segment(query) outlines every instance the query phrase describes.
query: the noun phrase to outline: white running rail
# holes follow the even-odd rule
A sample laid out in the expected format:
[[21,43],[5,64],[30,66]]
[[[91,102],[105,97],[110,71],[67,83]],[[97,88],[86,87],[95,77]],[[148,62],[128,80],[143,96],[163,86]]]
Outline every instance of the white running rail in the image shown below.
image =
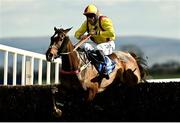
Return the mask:
[[152,82],[156,83],[167,82],[180,82],[180,78],[173,78],[169,79],[150,79],[146,81],[153,83]]
[[[47,63],[46,76],[46,83],[44,84],[50,84],[52,83],[51,76],[50,76],[52,71],[51,70],[51,63],[46,61],[46,59],[45,55],[40,54],[24,50],[7,46],[0,44],[0,52],[4,52],[4,66],[3,64],[4,70],[4,74],[3,85],[8,85],[8,58],[9,54],[13,54],[13,70],[12,85],[17,85],[16,81],[17,77],[17,57],[18,55],[22,56],[22,62],[21,79],[21,85],[27,85],[27,79],[26,72],[28,71],[27,69],[27,65],[28,61],[30,65],[29,69],[31,69],[30,72],[30,79],[28,84],[33,85],[34,83],[34,60],[38,60],[38,82],[37,84],[41,85],[43,84],[42,75],[43,66],[43,62],[45,62]],[[57,84],[59,83],[59,68],[61,64],[61,58],[60,60],[59,58],[54,61],[55,67],[55,72],[54,83]],[[30,60],[29,61],[26,59],[30,58]],[[2,74],[1,72],[0,74]]]
[[[20,55],[22,56],[22,62],[21,79],[21,85],[26,85],[28,84],[33,85],[34,83],[34,60],[37,59],[38,61],[38,84],[41,85],[43,84],[42,81],[42,72],[43,62],[46,62],[47,66],[46,73],[46,82],[45,84],[50,84],[52,83],[51,76],[50,76],[52,71],[51,70],[51,63],[46,61],[46,59],[45,55],[40,54],[24,50],[7,46],[0,44],[0,51],[4,52],[4,76],[3,85],[8,85],[8,57],[10,53],[13,54],[13,80],[12,85],[17,85],[16,81],[17,73],[17,56]],[[57,59],[54,61],[55,67],[55,78],[54,83],[57,84],[59,83],[59,68],[61,64],[61,59]],[[148,79],[147,81],[151,83],[152,82],[158,83],[159,82],[180,82],[180,78],[175,78],[173,79]],[[27,73],[26,75],[28,69],[30,69],[29,77],[30,76],[31,76],[30,83],[27,83],[27,77],[28,79]],[[27,57],[30,57],[30,61],[27,61]],[[30,63],[31,65],[27,65],[25,64]],[[28,68],[27,68],[28,66],[30,67]],[[1,72],[0,74],[2,74]]]

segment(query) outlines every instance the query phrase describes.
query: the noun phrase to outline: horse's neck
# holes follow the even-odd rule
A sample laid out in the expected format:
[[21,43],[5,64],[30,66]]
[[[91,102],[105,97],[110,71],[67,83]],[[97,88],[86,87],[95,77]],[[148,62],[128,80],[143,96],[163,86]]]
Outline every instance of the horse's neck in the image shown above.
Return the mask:
[[66,52],[71,52],[69,54],[65,55],[62,56],[62,69],[65,70],[69,71],[73,71],[78,69],[80,60],[79,61],[78,54],[76,51],[73,51],[74,47],[71,41],[69,40],[67,44]]

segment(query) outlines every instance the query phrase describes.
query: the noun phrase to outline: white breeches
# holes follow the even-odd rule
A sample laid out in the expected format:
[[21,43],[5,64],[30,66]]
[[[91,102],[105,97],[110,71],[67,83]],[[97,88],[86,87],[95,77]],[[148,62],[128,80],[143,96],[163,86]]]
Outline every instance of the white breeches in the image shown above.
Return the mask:
[[85,43],[80,47],[86,50],[84,51],[93,50],[100,50],[105,54],[103,55],[108,55],[112,54],[113,50],[115,49],[115,45],[114,41],[110,41],[108,42],[97,44],[93,42],[91,43]]

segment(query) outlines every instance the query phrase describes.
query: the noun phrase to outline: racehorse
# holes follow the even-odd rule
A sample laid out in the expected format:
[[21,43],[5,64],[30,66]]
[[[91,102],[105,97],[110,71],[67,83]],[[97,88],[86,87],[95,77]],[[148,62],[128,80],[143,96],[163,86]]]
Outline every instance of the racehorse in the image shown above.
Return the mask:
[[55,59],[61,56],[62,60],[62,67],[60,71],[61,84],[65,87],[70,90],[75,90],[82,89],[88,92],[87,99],[88,101],[92,101],[97,93],[104,91],[108,86],[115,82],[120,82],[129,85],[134,85],[143,82],[146,73],[141,59],[133,53],[131,53],[119,51],[114,52],[110,55],[108,57],[115,62],[115,66],[114,70],[110,73],[110,79],[103,78],[100,80],[97,78],[98,72],[88,59],[86,53],[83,51],[79,51],[78,48],[82,43],[80,41],[74,46],[69,37],[67,34],[71,29],[71,28],[66,29],[54,27],[54,34],[51,38],[50,46],[49,47],[46,53],[46,57],[47,61],[51,61],[51,62]]

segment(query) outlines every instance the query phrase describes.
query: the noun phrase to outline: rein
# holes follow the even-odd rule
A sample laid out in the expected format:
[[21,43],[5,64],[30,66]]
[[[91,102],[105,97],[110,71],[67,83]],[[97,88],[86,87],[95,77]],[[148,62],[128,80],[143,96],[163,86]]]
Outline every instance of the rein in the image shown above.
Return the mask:
[[[73,51],[68,52],[64,53],[59,53],[59,55],[67,55],[71,53],[72,53],[78,49],[76,48],[78,48],[86,41],[92,36],[90,35],[89,34],[86,38],[80,41],[76,44],[75,45],[75,49],[74,47]],[[55,47],[55,46],[54,45],[54,47]],[[57,50],[57,47],[56,48]]]

